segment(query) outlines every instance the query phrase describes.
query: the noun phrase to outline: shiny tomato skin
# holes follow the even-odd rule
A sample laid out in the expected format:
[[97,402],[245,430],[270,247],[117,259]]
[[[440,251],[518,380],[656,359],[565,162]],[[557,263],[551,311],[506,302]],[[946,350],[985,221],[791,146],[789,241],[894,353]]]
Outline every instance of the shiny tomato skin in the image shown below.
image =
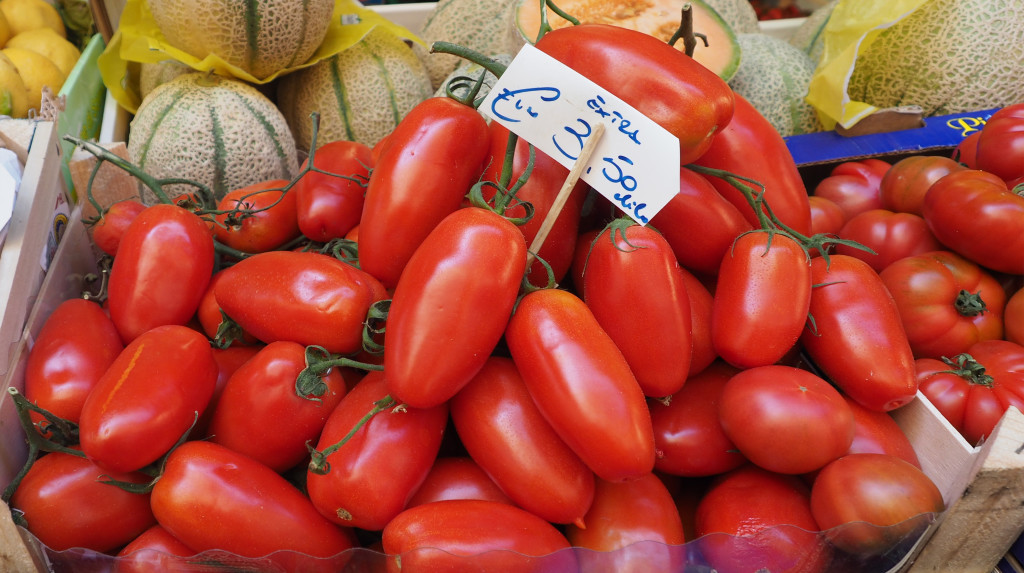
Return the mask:
[[566,290],[542,289],[523,296],[506,330],[506,341],[512,357],[539,409],[558,434],[597,475],[611,482],[633,479],[652,471],[655,457],[653,431],[644,395],[622,354],[581,299]]
[[950,357],[952,363],[936,359],[924,358],[916,360],[916,369],[922,392],[971,445],[976,444],[991,433],[1010,405],[1024,412],[1024,346],[1004,340],[988,340],[975,343],[965,353],[985,370],[980,377],[966,372],[961,372],[956,357]]
[[331,353],[352,354],[361,350],[363,324],[369,307],[383,296],[383,289],[374,277],[354,266],[329,256],[312,252],[271,251],[250,256],[222,272],[223,276],[215,287],[215,298],[220,307],[247,332],[263,342],[287,340],[306,345],[321,345]]
[[914,373],[913,354],[896,305],[878,274],[867,263],[849,256],[831,255],[828,262],[818,257],[811,262],[811,280],[815,286],[812,292],[810,314],[813,318],[801,335],[801,343],[809,356],[829,380],[846,394],[868,408],[881,411],[889,411],[912,401],[916,395],[917,385]]
[[[189,441],[174,450],[168,458],[164,472],[152,491],[151,504],[158,522],[170,533],[196,552],[218,549],[246,557],[260,557],[279,550],[289,550],[270,557],[276,563],[298,558],[291,551],[319,558],[333,556],[356,545],[355,537],[348,528],[339,527],[320,516],[309,500],[287,480],[264,465],[244,455],[208,441]],[[329,563],[323,563],[323,571],[332,570]]]
[[492,211],[475,207],[465,207],[445,217],[425,239],[409,260],[395,289],[389,311],[385,336],[384,371],[389,392],[398,400],[416,408],[430,408],[446,402],[479,371],[500,340],[511,315],[526,267],[527,251],[524,237],[514,224]]
[[489,136],[486,122],[477,110],[447,97],[427,98],[408,112],[388,138],[389,142],[376,161],[367,186],[360,222],[360,265],[364,270],[378,279],[389,289],[394,288],[407,262],[422,241],[444,217],[459,208],[464,197],[482,173],[489,146]]
[[716,478],[698,504],[695,517],[699,548],[714,568],[721,573],[744,573],[762,570],[795,573],[822,573],[826,568],[833,554],[811,513],[809,490],[798,477],[770,472],[754,465],[748,464]]
[[840,206],[830,199],[819,196],[810,196],[809,201],[811,212],[811,235],[824,234],[837,235],[846,222],[846,215]]
[[855,425],[855,432],[853,441],[846,454],[873,453],[891,455],[902,459],[920,469],[920,461],[912,443],[895,420],[889,413],[870,409],[863,406],[851,398],[844,395],[844,399],[850,407],[854,417]]
[[1024,275],[1024,257],[1019,256],[1024,250],[1024,197],[1010,190],[1004,181],[995,175],[984,171],[967,169],[954,172],[936,181],[929,189],[925,197],[923,215],[936,238],[950,249],[984,267],[1009,274]]
[[879,274],[896,303],[915,358],[926,357],[934,358],[951,357],[964,351],[977,341],[1002,338],[1003,332],[1003,311],[1006,299],[1004,288],[990,273],[973,262],[951,251],[931,251],[896,261]]
[[655,434],[655,444],[658,454],[655,464],[657,470],[666,474],[690,477],[700,477],[720,474],[738,467],[747,461],[723,432],[718,413],[719,401],[726,382],[740,370],[721,361],[716,361],[700,373],[689,378],[685,386],[666,403],[659,401],[650,401],[649,405]]
[[711,327],[713,308],[713,295],[707,286],[696,276],[681,266],[678,271],[682,277],[689,300],[691,323],[691,332],[692,352],[688,376],[692,376],[704,370],[718,357],[715,350],[711,334]]
[[[528,279],[531,284],[541,287],[548,283],[548,274],[540,259],[550,264],[555,282],[561,282],[570,268],[580,224],[581,211],[589,186],[581,180],[576,183],[565,204],[559,212],[537,254],[538,258],[530,265]],[[548,155],[535,148],[534,164],[526,183],[516,191],[517,201],[530,203],[534,209],[533,217],[523,225],[518,226],[531,250],[535,250],[534,241],[570,171]],[[489,126],[491,144],[489,162],[481,180],[497,182],[505,165],[505,159],[509,130],[497,122],[492,121]],[[515,185],[529,163],[529,144],[522,138],[518,138],[514,154],[510,185]],[[495,194],[492,186],[483,186],[484,196],[488,200]],[[522,216],[525,212],[520,208],[507,212],[505,216]]]
[[55,451],[37,459],[19,485],[10,501],[11,508],[22,511],[29,530],[50,549],[61,551],[75,547],[82,547],[101,552],[112,551],[127,543],[155,523],[149,494],[130,493],[100,480],[102,476],[138,484],[147,483],[152,478],[136,472],[111,472],[82,457]]
[[140,469],[164,455],[181,437],[204,411],[212,397],[218,374],[218,368],[207,340],[202,334],[186,326],[168,325],[151,329],[135,338],[117,357],[87,397],[83,407],[79,429],[82,451],[99,465],[112,471],[132,471]]
[[931,479],[923,471],[897,456],[873,453],[848,454],[825,466],[817,476],[811,489],[811,509],[815,520],[835,546],[853,554],[865,556],[878,555],[890,550],[915,530],[920,531],[921,522],[912,519],[922,514],[943,512],[944,506],[942,495]]
[[124,232],[135,217],[145,209],[146,205],[137,200],[128,199],[113,203],[90,229],[90,234],[95,246],[108,255],[115,256]]
[[979,130],[966,135],[954,149],[952,155],[952,159],[969,169],[977,169],[977,154],[978,142],[982,131]]
[[680,190],[651,220],[650,225],[662,233],[671,246],[680,264],[692,272],[700,274],[713,275],[718,273],[720,263],[735,239],[742,233],[751,230],[752,226],[736,206],[720,194],[708,178],[684,166],[680,171]]
[[824,380],[811,372],[790,366],[770,365],[743,370],[731,377],[722,390],[718,403],[718,413],[723,432],[744,456],[757,465],[770,471],[787,474],[799,474],[816,470],[845,453],[852,442],[856,430],[853,415],[840,393]]
[[212,347],[213,356],[218,368],[218,375],[213,394],[205,410],[190,435],[195,438],[203,438],[208,437],[208,428],[220,396],[230,377],[237,369],[262,348],[263,344],[255,344],[246,346],[234,345],[224,348]]
[[[298,225],[303,235],[313,241],[326,242],[336,238],[342,238],[359,223],[364,203],[365,189],[374,160],[371,147],[363,143],[343,140],[324,143],[315,151],[313,167],[334,175],[309,170],[301,176],[292,189],[295,195]],[[302,165],[303,170],[310,164],[307,158]]]
[[308,457],[306,443],[317,440],[328,417],[346,392],[345,382],[337,368],[320,378],[325,388],[301,396],[297,394],[296,379],[305,366],[305,347],[297,343],[278,340],[267,345],[237,369],[227,382],[218,399],[209,427],[212,441],[253,458],[280,473],[295,466]]
[[[652,36],[629,29],[605,24],[585,24],[557,29],[545,34],[535,45],[538,49],[571,68],[605,89],[676,136],[680,144],[680,165],[688,164],[705,153],[714,137],[729,124],[733,115],[734,93],[722,79],[672,46]],[[623,77],[634,77],[638,81],[622,82]]]
[[811,297],[810,262],[806,253],[796,241],[786,236],[758,231],[742,235],[722,260],[714,295],[711,332],[716,354],[731,364],[743,368],[775,364],[795,346],[806,319]]
[[1024,175],[1024,124],[1024,103],[1017,103],[1000,108],[987,120],[978,138],[976,154],[977,168],[989,172],[1009,182]]
[[[448,403],[429,408],[388,409],[375,415],[364,425],[339,449],[327,457],[328,472],[322,475],[307,470],[307,485],[309,497],[320,513],[334,523],[378,532],[402,510],[427,476],[438,454],[448,417]],[[380,371],[371,371],[349,391],[329,417],[316,447],[320,451],[339,442],[377,402],[388,395],[383,375]]]
[[[24,377],[24,394],[29,401],[61,418],[79,423],[82,407],[88,395],[124,347],[116,328],[100,304],[82,299],[68,299],[54,308],[37,335],[28,355]],[[33,413],[31,418],[38,423],[43,418]]]
[[511,500],[477,463],[469,456],[444,456],[436,459],[425,480],[409,500],[407,508],[427,503],[449,499],[478,499],[513,504]]
[[152,327],[168,324],[186,324],[194,315],[213,271],[214,259],[213,238],[205,223],[196,215],[174,205],[158,204],[149,207],[138,215],[124,232],[110,273],[108,287],[108,302],[110,315],[125,344]]
[[[810,209],[807,188],[785,141],[768,120],[745,98],[735,94],[735,111],[729,125],[716,134],[708,151],[693,163],[701,166],[722,170],[756,180],[765,187],[763,198],[773,212],[784,224],[802,234],[808,234],[810,230]],[[722,195],[737,207],[753,227],[760,228],[756,214],[742,194],[728,182],[718,177],[708,179]],[[751,153],[752,147],[756,147],[757,153]]]
[[551,571],[574,571],[579,568],[566,537],[551,524],[527,511],[509,504],[482,500],[444,500],[413,507],[397,515],[383,530],[382,549],[389,557],[387,571],[409,573],[432,571],[500,571],[509,573]]
[[1024,288],[1018,288],[1008,299],[1004,309],[1004,338],[1009,341],[1019,344],[1024,344]]
[[223,311],[217,301],[216,296],[217,285],[224,276],[224,269],[213,273],[210,281],[197,309],[196,317],[203,331],[210,340],[216,343],[215,346],[233,346],[258,344],[261,342],[236,324],[232,324],[224,333],[220,331],[225,321]]
[[553,523],[569,523],[582,520],[593,499],[595,478],[593,473],[557,434],[538,409],[512,359],[497,356],[490,358],[481,371],[451,400],[451,417],[463,445],[469,454],[515,504]]
[[621,227],[614,223],[600,234],[591,248],[584,273],[583,300],[624,356],[645,395],[652,397],[670,396],[684,386],[689,371],[692,354],[692,323],[688,296],[673,249],[664,237],[654,229],[634,224]]
[[566,529],[566,537],[573,546],[590,550],[578,553],[581,567],[584,571],[616,573],[623,572],[678,571],[683,569],[686,559],[684,526],[673,496],[664,483],[653,473],[630,481],[613,483],[598,479],[593,503],[584,520],[586,528],[570,524]]
[[847,220],[864,211],[883,207],[880,192],[881,180],[892,165],[879,159],[868,158],[863,160],[842,162],[834,167],[828,176],[821,180],[814,188],[813,194],[831,200],[840,206]]
[[114,569],[115,573],[190,573],[196,567],[187,563],[188,558],[195,556],[195,552],[157,523],[142,533],[119,551]]
[[[218,202],[217,210],[224,213],[216,215],[215,239],[228,246],[246,253],[256,253],[275,249],[300,236],[295,193],[284,189],[290,182],[282,179],[264,181],[230,191]],[[237,215],[230,213],[236,209],[240,211]]]
[[919,155],[905,158],[894,163],[882,177],[879,189],[882,209],[900,213],[922,214],[924,198],[929,187],[940,178],[954,171],[963,170],[964,166],[947,157],[938,155]]
[[906,257],[942,249],[942,245],[935,239],[923,218],[917,214],[895,212],[882,209],[871,209],[855,215],[846,222],[838,234],[842,238],[856,242],[871,249],[874,253],[858,248],[841,244],[836,245],[834,252],[862,259],[879,272],[893,262]]

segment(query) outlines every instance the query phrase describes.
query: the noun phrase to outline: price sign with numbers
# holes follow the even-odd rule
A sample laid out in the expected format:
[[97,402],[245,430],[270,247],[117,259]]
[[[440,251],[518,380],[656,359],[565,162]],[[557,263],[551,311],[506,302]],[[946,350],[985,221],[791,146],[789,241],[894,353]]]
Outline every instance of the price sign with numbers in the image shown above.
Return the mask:
[[573,166],[597,123],[604,123],[604,131],[581,175],[582,179],[643,226],[679,191],[679,143],[677,138],[659,125],[590,80],[527,43],[522,49],[493,87],[480,107],[483,112],[568,168]]

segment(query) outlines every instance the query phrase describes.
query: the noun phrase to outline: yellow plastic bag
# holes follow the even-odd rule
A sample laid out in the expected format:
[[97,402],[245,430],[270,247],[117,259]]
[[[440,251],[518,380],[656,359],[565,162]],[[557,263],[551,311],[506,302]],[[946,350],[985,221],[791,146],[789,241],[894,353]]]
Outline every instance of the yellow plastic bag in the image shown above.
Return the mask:
[[131,63],[155,63],[173,59],[198,71],[207,71],[257,84],[265,84],[284,74],[309,66],[339,53],[357,43],[374,27],[380,26],[403,38],[425,45],[421,39],[404,27],[394,23],[372,10],[363,7],[350,0],[336,0],[332,20],[322,43],[308,61],[300,65],[283,69],[265,78],[258,78],[212,54],[201,60],[169,44],[159,30],[145,0],[127,0],[117,30],[97,62],[104,84],[115,100],[129,112],[135,113],[141,102],[136,81],[132,81]]
[[878,109],[868,103],[850,100],[847,88],[855,66],[858,54],[863,53],[883,30],[896,24],[930,1],[943,0],[840,0],[835,7],[824,31],[824,49],[821,60],[810,82],[806,101],[816,109],[825,129],[833,129],[837,123],[847,129]]

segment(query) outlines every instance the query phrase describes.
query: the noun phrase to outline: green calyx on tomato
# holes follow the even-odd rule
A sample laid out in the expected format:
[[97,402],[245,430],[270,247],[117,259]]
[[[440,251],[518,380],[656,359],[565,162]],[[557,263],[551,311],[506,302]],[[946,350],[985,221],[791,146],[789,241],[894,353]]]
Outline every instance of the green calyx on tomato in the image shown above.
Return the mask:
[[987,311],[987,306],[985,302],[981,297],[980,291],[976,293],[972,293],[962,288],[958,294],[954,304],[957,312],[963,316],[972,317],[983,313]]
[[968,353],[961,353],[953,358],[943,357],[942,361],[955,369],[942,372],[961,377],[970,384],[984,386],[990,388],[994,386],[995,382],[994,378],[990,375],[986,374],[986,368]]

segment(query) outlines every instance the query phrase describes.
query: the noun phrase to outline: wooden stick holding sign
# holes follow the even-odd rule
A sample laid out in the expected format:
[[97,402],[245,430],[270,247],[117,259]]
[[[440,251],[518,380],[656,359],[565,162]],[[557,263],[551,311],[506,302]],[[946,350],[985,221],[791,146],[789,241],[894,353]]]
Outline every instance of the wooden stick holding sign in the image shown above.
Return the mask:
[[536,255],[542,246],[561,211],[564,207],[573,189],[583,173],[604,131],[604,123],[597,122],[572,167],[565,181],[559,191],[538,232],[529,248],[527,262],[528,266],[532,264]]

